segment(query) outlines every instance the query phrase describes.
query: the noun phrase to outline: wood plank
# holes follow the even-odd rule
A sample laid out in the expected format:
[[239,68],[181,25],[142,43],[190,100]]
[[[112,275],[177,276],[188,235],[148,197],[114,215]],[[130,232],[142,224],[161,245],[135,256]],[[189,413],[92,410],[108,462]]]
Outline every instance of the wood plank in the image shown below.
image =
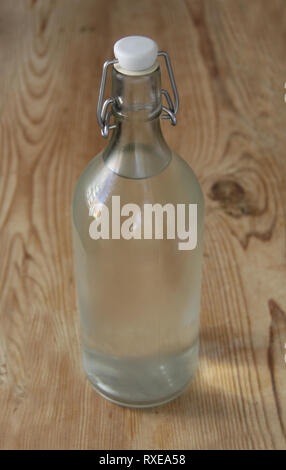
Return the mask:
[[[0,61],[2,68],[0,79],[0,260],[0,448],[11,449],[71,449],[198,449],[205,448],[286,449],[286,377],[285,206],[286,149],[284,86],[286,79],[285,51],[286,13],[284,0],[208,0],[204,1],[180,0],[109,0],[35,0],[12,2],[3,0],[0,5]],[[112,54],[113,42],[130,33],[153,37],[171,55],[181,99],[178,127],[173,128],[163,121],[163,129],[170,146],[185,158],[197,174],[203,187],[206,204],[206,220],[201,321],[201,347],[199,371],[190,389],[173,403],[149,410],[126,409],[111,404],[97,395],[88,384],[81,367],[79,328],[73,269],[71,228],[71,197],[76,180],[90,159],[105,145],[97,126],[96,108],[102,65]]]

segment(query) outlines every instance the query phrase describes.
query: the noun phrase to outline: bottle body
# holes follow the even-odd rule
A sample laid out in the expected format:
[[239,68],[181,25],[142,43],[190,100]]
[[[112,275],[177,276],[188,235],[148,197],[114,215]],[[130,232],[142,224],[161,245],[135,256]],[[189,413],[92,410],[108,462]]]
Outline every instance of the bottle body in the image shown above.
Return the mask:
[[[100,153],[91,163],[80,179],[76,188],[73,202],[74,226],[74,243],[79,305],[81,318],[84,369],[91,383],[103,395],[113,401],[131,406],[150,406],[168,401],[180,393],[189,384],[197,365],[198,347],[203,226],[203,196],[198,182],[190,167],[175,153],[165,169],[155,176],[138,179],[116,175]],[[110,238],[95,240],[90,237],[89,230],[91,220],[89,207],[94,197],[102,200],[103,195],[112,221],[112,195],[120,196],[121,207],[131,202],[139,206],[143,214],[145,204],[197,204],[197,247],[192,250],[179,250],[177,237],[173,239],[111,239],[112,229],[110,227]]]

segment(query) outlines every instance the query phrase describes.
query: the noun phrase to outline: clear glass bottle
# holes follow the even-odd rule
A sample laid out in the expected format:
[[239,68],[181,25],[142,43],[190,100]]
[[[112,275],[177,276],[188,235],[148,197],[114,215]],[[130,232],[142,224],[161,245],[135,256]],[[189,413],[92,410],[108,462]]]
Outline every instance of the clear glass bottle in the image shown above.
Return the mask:
[[[114,120],[111,138],[103,151],[92,160],[82,174],[75,188],[73,200],[73,227],[75,263],[82,334],[83,362],[86,374],[94,388],[107,399],[122,405],[140,407],[147,407],[164,403],[176,397],[189,385],[197,366],[199,342],[199,324],[204,202],[199,182],[188,164],[168,147],[160,129],[160,117],[162,110],[160,65],[156,63],[141,73],[134,74],[123,72],[115,63],[112,68],[112,113]],[[195,249],[179,249],[179,237],[168,238],[167,217],[163,217],[163,234],[161,239],[155,238],[155,221],[152,230],[152,238],[144,238],[144,219],[136,214],[129,228],[131,238],[127,239],[122,236],[123,223],[128,217],[128,211],[120,214],[117,197],[115,205],[113,196],[120,196],[120,209],[126,204],[136,204],[143,213],[147,204],[171,204],[176,208],[178,204],[197,205],[197,243]],[[91,237],[91,223],[102,215],[101,204],[109,210],[109,238],[95,239]],[[188,226],[188,212],[186,208],[186,226]],[[135,237],[141,230],[141,239]]]

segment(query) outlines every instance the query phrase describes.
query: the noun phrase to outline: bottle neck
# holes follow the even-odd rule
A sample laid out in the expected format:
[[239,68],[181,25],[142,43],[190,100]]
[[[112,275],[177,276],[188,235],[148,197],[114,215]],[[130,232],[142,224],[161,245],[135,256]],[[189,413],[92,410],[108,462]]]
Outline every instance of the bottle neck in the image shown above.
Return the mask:
[[107,165],[119,175],[132,178],[145,178],[160,173],[169,163],[171,159],[171,151],[162,134],[160,122],[160,115],[162,110],[161,93],[161,75],[159,65],[151,74],[130,76],[122,74],[113,67],[112,84],[112,96],[116,98],[112,108],[115,126],[110,140],[103,152],[103,157]]

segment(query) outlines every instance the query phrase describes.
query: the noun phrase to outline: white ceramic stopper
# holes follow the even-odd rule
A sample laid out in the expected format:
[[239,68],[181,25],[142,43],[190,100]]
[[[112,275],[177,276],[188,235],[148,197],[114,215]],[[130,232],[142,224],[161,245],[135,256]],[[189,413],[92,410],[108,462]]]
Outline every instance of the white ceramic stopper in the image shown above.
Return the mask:
[[117,41],[114,45],[114,54],[118,61],[119,69],[121,69],[128,74],[128,72],[133,73],[143,72],[148,69],[152,68],[156,62],[158,49],[156,42],[149,38],[142,36],[128,36]]

